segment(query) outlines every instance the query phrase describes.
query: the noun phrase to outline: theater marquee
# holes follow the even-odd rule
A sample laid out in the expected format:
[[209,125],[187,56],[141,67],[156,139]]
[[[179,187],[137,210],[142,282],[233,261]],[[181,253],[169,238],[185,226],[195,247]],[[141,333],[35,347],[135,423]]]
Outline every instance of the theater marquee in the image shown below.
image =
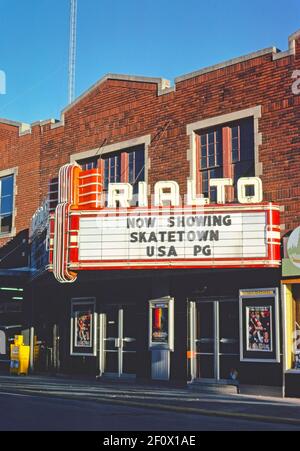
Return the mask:
[[[130,269],[186,268],[206,268],[221,267],[225,268],[246,267],[278,267],[280,263],[280,232],[279,207],[269,203],[228,205],[214,205],[178,207],[160,207],[102,208],[80,207],[76,200],[76,184],[71,185],[78,167],[68,166],[60,173],[61,185],[66,192],[60,191],[64,201],[58,205],[55,217],[52,222],[52,234],[50,244],[50,255],[53,263],[51,267],[56,278],[62,282],[71,282],[75,280],[77,271],[84,270]],[[70,200],[66,202],[69,194]]]
[[82,214],[79,220],[78,242],[79,256],[79,263],[84,265],[88,262],[108,266],[122,263],[126,266],[135,264],[139,262],[151,267],[155,264],[162,266],[168,265],[175,266],[181,265],[204,266],[231,264],[249,263],[254,259],[270,260],[268,244],[272,235],[267,231],[268,221],[266,207],[247,208],[243,212],[240,207],[231,207],[230,211],[219,213],[218,209],[207,208],[205,212],[201,211],[195,212],[189,209],[177,210],[171,213],[157,210],[151,211],[136,211],[134,217],[129,213],[122,213],[115,217],[106,212],[94,214]]

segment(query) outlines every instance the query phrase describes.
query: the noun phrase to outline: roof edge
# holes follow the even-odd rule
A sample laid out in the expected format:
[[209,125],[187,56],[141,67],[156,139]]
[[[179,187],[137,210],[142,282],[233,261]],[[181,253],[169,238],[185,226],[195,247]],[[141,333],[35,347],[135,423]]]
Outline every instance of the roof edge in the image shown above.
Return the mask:
[[204,68],[199,70],[194,71],[190,73],[180,76],[175,79],[175,84],[176,84],[189,79],[218,70],[253,59],[269,54],[275,54],[280,51],[274,47],[270,47],[242,56],[238,57],[210,66]]
[[117,74],[109,73],[105,75],[88,89],[85,91],[70,104],[62,110],[62,114],[64,114],[75,106],[79,102],[88,95],[95,89],[105,82],[109,80],[114,80],[145,83],[150,83],[157,84],[158,88],[158,91],[163,90],[170,87],[170,81],[163,78],[140,76],[121,74]]
[[300,29],[289,36],[288,40],[289,44],[288,50],[282,52],[275,47],[270,47],[222,62],[175,78],[173,87],[169,80],[163,78],[109,73],[104,76],[85,91],[70,104],[61,111],[60,120],[50,119],[46,121],[37,121],[29,124],[0,118],[0,123],[12,126],[19,128],[19,136],[30,134],[34,126],[41,126],[49,124],[52,130],[65,125],[65,114],[95,89],[108,80],[115,80],[135,82],[146,83],[152,83],[157,85],[157,95],[164,95],[176,91],[176,85],[186,80],[215,71],[254,59],[268,54],[272,55],[272,61],[295,55],[296,51],[296,40],[300,38]]
[[16,127],[23,130],[30,128],[30,124],[22,123],[24,122],[13,121],[8,119],[0,118],[0,124],[8,125],[11,126]]

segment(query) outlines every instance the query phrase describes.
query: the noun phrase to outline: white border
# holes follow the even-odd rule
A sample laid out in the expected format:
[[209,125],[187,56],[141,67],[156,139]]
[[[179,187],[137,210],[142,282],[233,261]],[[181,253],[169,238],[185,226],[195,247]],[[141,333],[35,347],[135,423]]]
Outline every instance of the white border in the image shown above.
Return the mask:
[[[239,301],[240,341],[240,362],[265,363],[280,363],[280,331],[279,300],[279,293],[278,288],[258,288],[256,289],[240,289],[239,294]],[[275,348],[276,358],[274,359],[260,359],[244,358],[244,340],[245,336],[243,332],[243,299],[251,299],[255,297],[257,299],[261,299],[273,297],[275,305],[274,317],[275,325],[275,339],[273,342],[277,348]],[[255,294],[263,291],[272,291],[274,294],[259,294],[255,296]],[[244,291],[250,293],[244,296],[240,294]]]
[[[10,232],[6,233],[1,233],[0,231],[0,239],[11,238],[15,237],[16,235],[16,218],[17,214],[16,201],[17,189],[17,185],[18,167],[13,167],[15,168],[11,168],[0,171],[0,179],[11,176],[13,176],[13,200],[12,221],[12,227]],[[1,182],[0,184],[0,194],[1,192]]]
[[[168,297],[163,297],[161,298],[153,299],[149,301],[149,329],[148,333],[149,341],[149,350],[165,350],[174,351],[174,298]],[[152,343],[152,309],[153,305],[158,303],[163,303],[168,304],[168,318],[169,324],[168,331],[169,335],[168,340],[168,344],[160,343]]]
[[268,353],[273,353],[274,351],[273,328],[273,310],[272,305],[266,305],[262,307],[260,306],[246,306],[246,324],[248,323],[249,319],[249,313],[250,309],[257,309],[266,308],[270,310],[270,319],[271,317],[270,326],[271,348],[270,350],[262,349],[253,349],[249,348],[249,332],[247,327],[245,328],[246,336],[246,341],[247,347],[246,352],[258,352],[267,354]]
[[[97,324],[96,301],[96,297],[84,297],[80,298],[71,298],[71,307],[70,330],[70,356],[78,356],[93,357],[97,356]],[[73,306],[77,304],[81,305],[85,304],[94,306],[93,321],[93,326],[92,324],[93,332],[93,353],[82,353],[74,352],[73,348],[74,346],[74,327]]]

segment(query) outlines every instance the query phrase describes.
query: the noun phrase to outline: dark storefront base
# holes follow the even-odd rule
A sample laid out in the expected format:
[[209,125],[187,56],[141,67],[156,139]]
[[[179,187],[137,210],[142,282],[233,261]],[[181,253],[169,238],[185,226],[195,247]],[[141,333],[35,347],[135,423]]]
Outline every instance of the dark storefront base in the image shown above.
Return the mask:
[[289,372],[285,374],[285,395],[286,397],[295,398],[300,398],[300,373],[297,373]]
[[[136,382],[148,382],[152,380],[151,371],[151,352],[148,347],[149,309],[149,300],[169,296],[174,298],[174,352],[171,352],[170,367],[170,385],[185,386],[189,380],[188,356],[188,300],[229,298],[235,300],[238,309],[239,289],[264,288],[278,287],[280,274],[277,270],[259,270],[213,270],[208,271],[192,270],[154,271],[144,272],[140,271],[106,272],[88,272],[80,274],[76,283],[69,285],[58,285],[51,273],[31,283],[30,290],[31,301],[27,306],[27,325],[34,325],[36,334],[42,345],[39,362],[36,362],[36,369],[50,372],[92,377],[99,377],[99,356],[70,356],[70,315],[72,298],[96,298],[96,314],[101,314],[107,307],[126,310],[126,306],[134,307],[134,324],[136,359]],[[282,386],[282,365],[274,363],[244,363],[238,362],[239,381],[243,384]]]

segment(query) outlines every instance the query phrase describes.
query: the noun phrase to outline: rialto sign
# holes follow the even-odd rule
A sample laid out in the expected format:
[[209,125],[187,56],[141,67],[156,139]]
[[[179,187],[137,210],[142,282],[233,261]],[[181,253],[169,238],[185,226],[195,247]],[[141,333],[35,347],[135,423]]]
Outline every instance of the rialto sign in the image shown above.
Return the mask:
[[[61,168],[59,175],[59,201],[55,214],[50,220],[50,268],[58,281],[64,283],[76,281],[77,271],[86,270],[185,268],[279,267],[280,263],[280,228],[279,207],[270,203],[262,203],[262,184],[260,178],[240,179],[238,183],[238,196],[239,204],[226,204],[226,187],[232,185],[231,179],[219,179],[211,180],[211,185],[217,188],[217,204],[211,205],[209,200],[195,194],[193,184],[189,182],[184,206],[182,207],[178,183],[171,181],[159,182],[155,185],[153,204],[148,205],[147,185],[143,182],[139,183],[138,206],[132,207],[133,194],[131,185],[122,183],[109,185],[107,200],[107,207],[103,208],[101,174],[98,170],[82,171],[78,165],[70,164]],[[251,197],[247,194],[251,186]]]

